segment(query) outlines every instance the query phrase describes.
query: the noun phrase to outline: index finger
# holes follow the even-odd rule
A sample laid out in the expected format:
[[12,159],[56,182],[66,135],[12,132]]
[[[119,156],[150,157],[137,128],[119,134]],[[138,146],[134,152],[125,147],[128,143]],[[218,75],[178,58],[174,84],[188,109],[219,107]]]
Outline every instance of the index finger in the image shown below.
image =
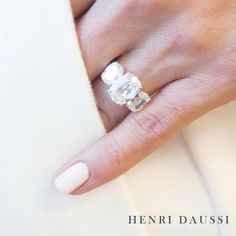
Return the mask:
[[[189,81],[184,79],[174,82],[163,89],[163,91],[154,97],[152,101],[141,111],[137,113],[131,113],[121,124],[106,135],[84,150],[73,160],[66,165],[65,170],[56,180],[55,184],[58,190],[65,193],[80,194],[86,192],[103,184],[117,177],[125,172],[141,160],[148,154],[153,151],[174,134],[178,132],[182,127],[203,113],[208,109],[207,103],[203,99],[200,104],[197,99],[188,99],[190,95],[198,97],[201,92],[201,88],[189,87]],[[180,93],[175,91],[181,91]]]

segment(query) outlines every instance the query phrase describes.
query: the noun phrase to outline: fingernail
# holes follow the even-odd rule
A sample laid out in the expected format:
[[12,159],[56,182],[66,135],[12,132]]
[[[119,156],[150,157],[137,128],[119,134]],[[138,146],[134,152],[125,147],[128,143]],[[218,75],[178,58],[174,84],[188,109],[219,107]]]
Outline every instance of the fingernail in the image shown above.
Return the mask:
[[80,162],[77,163],[70,167],[61,174],[55,179],[55,185],[58,190],[59,191],[63,193],[68,194],[72,192],[79,187],[88,180],[89,176],[89,172],[88,168],[84,163]]

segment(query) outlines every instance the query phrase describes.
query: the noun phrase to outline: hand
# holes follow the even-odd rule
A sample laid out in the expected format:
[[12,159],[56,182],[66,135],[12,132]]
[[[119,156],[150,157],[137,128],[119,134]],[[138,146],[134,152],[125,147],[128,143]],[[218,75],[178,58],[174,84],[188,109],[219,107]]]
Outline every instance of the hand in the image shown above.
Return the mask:
[[[219,0],[215,1],[203,0],[175,0],[119,0],[114,1],[104,0],[72,0],[72,6],[76,21],[76,28],[84,60],[94,91],[100,113],[108,133],[103,137],[81,152],[76,158],[66,165],[65,170],[57,179],[55,183],[59,190],[67,193],[80,194],[99,186],[119,176],[140,161],[148,154],[157,148],[189,123],[210,110],[236,99],[236,0]],[[117,105],[111,100],[107,93],[107,87],[101,80],[99,76],[107,65],[115,58],[126,70],[133,73],[139,77],[145,91],[152,96],[152,100],[142,111],[135,113],[130,113],[128,109]]]

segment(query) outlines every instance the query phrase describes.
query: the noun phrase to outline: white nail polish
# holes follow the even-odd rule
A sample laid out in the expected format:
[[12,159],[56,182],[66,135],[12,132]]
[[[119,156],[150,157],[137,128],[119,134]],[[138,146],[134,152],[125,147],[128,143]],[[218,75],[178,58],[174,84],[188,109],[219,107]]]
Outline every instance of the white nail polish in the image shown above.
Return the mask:
[[55,181],[55,185],[58,190],[58,191],[68,194],[72,192],[86,182],[86,181],[89,177],[89,171],[87,167],[84,163],[80,162],[77,163],[70,167],[57,177]]

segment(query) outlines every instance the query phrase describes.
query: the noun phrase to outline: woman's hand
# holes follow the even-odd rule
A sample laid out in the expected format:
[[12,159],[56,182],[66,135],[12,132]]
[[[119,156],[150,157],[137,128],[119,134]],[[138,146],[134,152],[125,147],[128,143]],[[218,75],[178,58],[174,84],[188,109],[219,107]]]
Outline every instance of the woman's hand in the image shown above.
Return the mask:
[[[66,165],[65,170],[57,179],[55,183],[58,189],[63,192],[75,194],[83,193],[107,182],[122,174],[171,137],[192,121],[212,109],[236,99],[236,0],[219,0],[215,1],[205,0],[98,0],[71,0],[76,23],[76,28],[85,63],[95,94],[99,110],[108,134],[81,152],[76,158]],[[126,69],[139,77],[145,92],[152,96],[152,100],[142,111],[135,113],[130,113],[128,109],[117,105],[108,97],[107,86],[100,80],[100,75],[106,66],[115,59]]]

